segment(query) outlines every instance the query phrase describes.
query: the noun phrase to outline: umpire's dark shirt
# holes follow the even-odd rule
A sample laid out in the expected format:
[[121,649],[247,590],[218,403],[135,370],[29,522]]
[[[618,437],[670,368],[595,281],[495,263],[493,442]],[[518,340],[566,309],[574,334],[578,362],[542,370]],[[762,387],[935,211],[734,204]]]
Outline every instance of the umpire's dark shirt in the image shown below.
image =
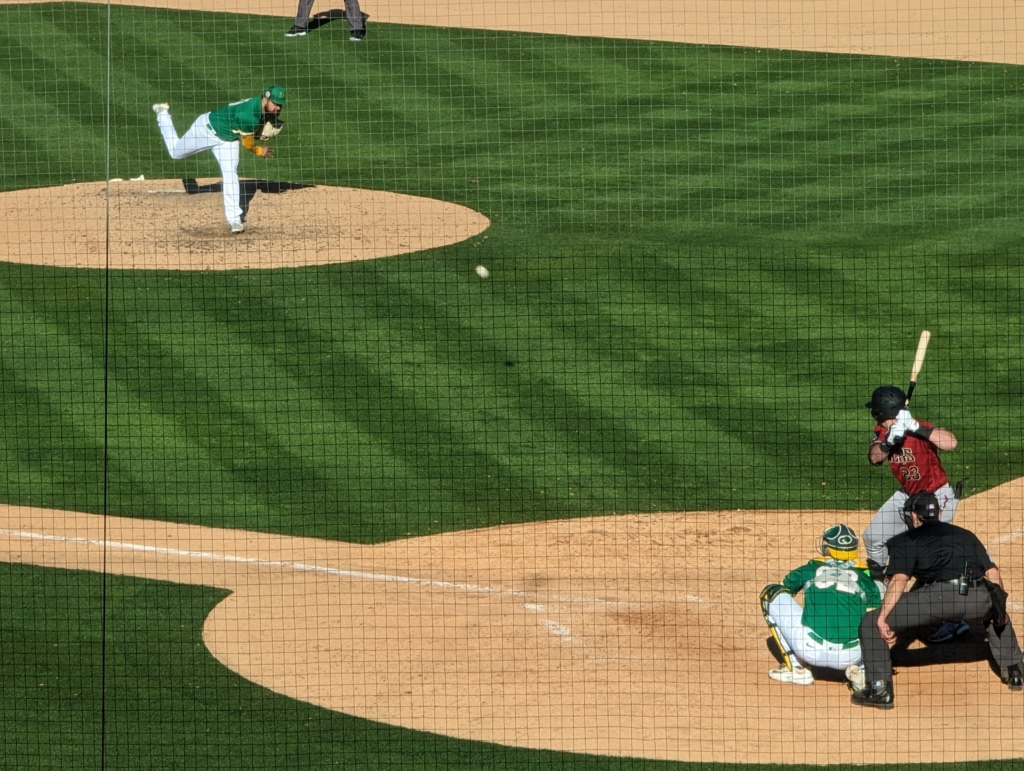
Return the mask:
[[965,566],[975,580],[981,578],[985,572],[995,566],[979,539],[969,531],[951,524],[935,520],[930,520],[920,526],[894,537],[888,542],[889,558],[886,575],[901,574],[916,578],[918,585],[955,579],[965,573]]

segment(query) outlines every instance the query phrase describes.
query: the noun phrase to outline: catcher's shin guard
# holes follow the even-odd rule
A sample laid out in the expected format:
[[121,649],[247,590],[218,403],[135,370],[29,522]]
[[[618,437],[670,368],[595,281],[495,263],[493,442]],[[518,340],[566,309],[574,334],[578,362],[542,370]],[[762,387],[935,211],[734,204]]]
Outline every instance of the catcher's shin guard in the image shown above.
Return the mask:
[[771,634],[779,649],[786,667],[792,671],[797,664],[795,655],[788,645],[769,615],[769,604],[781,594],[792,594],[783,584],[770,584],[761,591],[760,599],[763,615]]

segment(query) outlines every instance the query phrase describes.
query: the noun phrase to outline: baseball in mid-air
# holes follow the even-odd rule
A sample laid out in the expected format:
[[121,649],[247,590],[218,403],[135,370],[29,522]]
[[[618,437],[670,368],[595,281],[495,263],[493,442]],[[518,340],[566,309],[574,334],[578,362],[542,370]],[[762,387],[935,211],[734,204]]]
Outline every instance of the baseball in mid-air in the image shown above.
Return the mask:
[[476,274],[481,278],[485,278],[489,277],[490,273],[486,267],[482,265],[478,265],[475,269]]

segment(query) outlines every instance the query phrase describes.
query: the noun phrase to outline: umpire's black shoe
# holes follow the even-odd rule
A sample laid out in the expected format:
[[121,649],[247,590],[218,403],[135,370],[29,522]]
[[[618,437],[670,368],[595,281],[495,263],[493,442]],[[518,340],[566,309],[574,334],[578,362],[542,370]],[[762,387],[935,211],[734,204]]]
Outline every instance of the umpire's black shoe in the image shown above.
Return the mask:
[[1024,679],[1022,676],[1020,665],[1013,665],[1008,668],[1006,677],[1002,680],[1011,691],[1017,691],[1024,690]]
[[856,692],[851,695],[851,703],[857,705],[874,707],[880,709],[891,709],[895,706],[892,691],[892,682],[874,682],[868,687]]

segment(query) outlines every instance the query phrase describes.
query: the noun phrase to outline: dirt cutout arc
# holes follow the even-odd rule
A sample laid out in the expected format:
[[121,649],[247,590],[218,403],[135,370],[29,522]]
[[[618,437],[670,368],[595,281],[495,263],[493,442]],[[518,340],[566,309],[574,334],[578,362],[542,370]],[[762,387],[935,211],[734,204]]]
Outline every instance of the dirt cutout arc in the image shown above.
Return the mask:
[[[1016,0],[987,0],[983,3],[954,2],[950,0],[795,0],[638,0],[625,6],[615,0],[521,0],[513,4],[491,0],[448,0],[438,3],[413,3],[406,0],[365,0],[363,10],[369,13],[367,44],[373,43],[375,25],[381,22],[449,28],[461,28],[796,50],[1018,64],[1024,63],[1024,49],[1020,45],[1024,11]],[[296,10],[296,0],[203,0],[202,10],[281,17],[281,35],[292,23]],[[197,11],[197,0],[111,0],[113,4]],[[349,46],[343,20],[325,44]],[[338,18],[340,3],[319,2],[313,10]],[[296,45],[318,45],[317,35],[296,39]],[[105,4],[107,0],[87,0]]]
[[[212,654],[235,672],[281,694],[369,719],[473,740],[573,752],[706,762],[804,764],[927,763],[1022,757],[1024,733],[1010,730],[1024,708],[1024,696],[1009,691],[990,668],[983,629],[945,646],[912,645],[898,657],[895,711],[883,712],[852,706],[840,672],[807,688],[781,684],[766,677],[774,660],[757,600],[760,588],[813,556],[822,530],[841,520],[862,531],[872,512],[697,512],[613,516],[508,526],[410,539],[374,546],[0,505],[0,561],[93,571],[226,588],[233,593],[211,611],[202,636]],[[1024,579],[1023,479],[962,501],[956,520],[978,533],[1004,571],[1018,623]]]

